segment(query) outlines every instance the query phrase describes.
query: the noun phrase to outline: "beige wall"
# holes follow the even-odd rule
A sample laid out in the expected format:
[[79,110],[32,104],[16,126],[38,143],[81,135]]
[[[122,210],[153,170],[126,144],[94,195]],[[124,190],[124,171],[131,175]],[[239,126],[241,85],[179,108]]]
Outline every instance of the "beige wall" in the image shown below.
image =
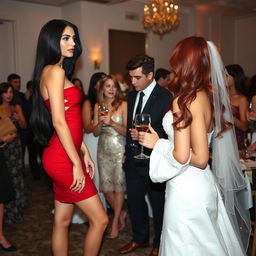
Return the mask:
[[209,40],[212,40],[218,47],[220,51],[225,65],[232,64],[239,64],[243,67],[245,72],[247,76],[251,76],[256,74],[256,35],[255,31],[256,23],[256,15],[248,17],[236,17],[231,13],[218,13],[213,10],[207,10],[204,8],[196,8],[196,20],[195,25],[196,33],[203,36]]
[[254,16],[255,17],[250,17],[240,18],[236,20],[235,27],[236,27],[235,34],[235,50],[234,54],[236,63],[241,64],[245,71],[248,76],[252,76],[256,74],[256,17]]
[[[1,0],[0,3],[0,19],[9,20],[14,21],[15,53],[16,65],[15,70],[10,70],[10,73],[15,72],[21,75],[22,79],[22,85],[25,89],[25,83],[32,78],[34,64],[36,44],[37,39],[40,29],[45,22],[53,18],[60,18],[60,8],[34,4],[30,4],[26,3],[13,1]],[[4,64],[4,61],[0,55],[1,62],[0,67],[1,69]],[[1,34],[1,41],[6,38]],[[0,77],[1,81],[2,80],[7,78]]]
[[[69,20],[78,26],[83,47],[83,53],[77,68],[77,74],[83,81],[87,87],[91,74],[95,72],[92,57],[95,52],[99,54],[101,59],[101,71],[108,73],[109,69],[108,64],[108,52],[109,48],[108,35],[108,29],[114,29],[138,32],[145,32],[141,22],[143,10],[143,4],[135,1],[129,1],[114,5],[105,5],[89,2],[77,2],[61,7],[56,7],[32,4],[6,0],[0,0],[0,19],[14,20],[15,29],[16,70],[11,70],[22,75],[23,85],[23,90],[27,80],[31,79],[33,70],[37,37],[40,29],[44,23],[53,18],[61,18]],[[207,11],[203,9],[194,9],[191,7],[180,7],[181,13],[181,22],[180,26],[177,30],[167,34],[161,39],[155,34],[149,33],[147,40],[147,53],[155,58],[156,62],[156,68],[160,67],[169,68],[168,62],[172,49],[178,41],[184,38],[195,34],[204,36],[209,40],[214,41],[218,46],[226,64],[236,62],[242,64],[247,74],[250,75],[254,74],[256,54],[255,40],[256,34],[251,30],[256,27],[256,17],[248,17],[236,19],[232,16],[219,14],[215,11]],[[139,20],[127,20],[125,17],[126,12],[135,14],[139,16]],[[4,66],[4,61],[0,55],[1,59],[0,68]]]

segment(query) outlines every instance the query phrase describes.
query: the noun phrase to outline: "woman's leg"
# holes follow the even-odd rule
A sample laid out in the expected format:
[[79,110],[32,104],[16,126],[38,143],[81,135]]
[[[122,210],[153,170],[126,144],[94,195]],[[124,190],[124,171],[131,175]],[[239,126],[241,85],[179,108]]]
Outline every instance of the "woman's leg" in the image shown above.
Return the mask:
[[116,194],[112,191],[103,191],[105,197],[110,206],[114,209],[114,200],[115,202],[114,194]]
[[83,212],[87,217],[89,221],[89,227],[85,238],[84,247],[84,256],[97,256],[98,254],[102,239],[105,229],[108,223],[108,217],[105,211],[100,199],[98,195],[95,195],[95,196],[77,203],[76,204]]
[[67,256],[68,254],[68,229],[71,222],[74,206],[73,204],[63,203],[60,202],[55,200],[55,204],[54,221],[52,237],[52,245],[53,255],[56,256]]
[[114,211],[114,216],[112,222],[111,228],[111,232],[109,236],[109,238],[116,238],[118,235],[119,227],[119,220],[120,216],[124,201],[124,192],[114,192],[110,191],[106,192],[106,190],[104,193],[107,200],[113,209]]
[[11,246],[10,242],[7,240],[3,233],[3,226],[4,210],[4,205],[2,202],[0,205],[0,245],[1,245],[5,248],[7,248]]

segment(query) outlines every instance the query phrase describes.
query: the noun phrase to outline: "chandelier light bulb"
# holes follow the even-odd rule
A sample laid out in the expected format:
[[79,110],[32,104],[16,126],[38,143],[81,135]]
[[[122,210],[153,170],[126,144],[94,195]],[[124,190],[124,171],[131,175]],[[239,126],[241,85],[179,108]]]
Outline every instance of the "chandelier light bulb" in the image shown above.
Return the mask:
[[145,29],[149,31],[151,31],[157,34],[161,37],[166,33],[168,33],[178,28],[180,21],[178,10],[178,5],[173,3],[176,0],[150,0],[151,5],[145,5],[144,7],[144,11],[143,24]]

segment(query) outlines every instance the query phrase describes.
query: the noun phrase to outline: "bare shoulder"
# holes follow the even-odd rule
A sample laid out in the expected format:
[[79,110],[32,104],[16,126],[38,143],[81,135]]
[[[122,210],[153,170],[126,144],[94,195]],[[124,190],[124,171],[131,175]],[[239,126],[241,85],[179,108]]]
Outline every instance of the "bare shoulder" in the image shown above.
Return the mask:
[[241,95],[240,98],[240,103],[243,104],[247,104],[248,102],[247,97],[243,95]]
[[203,109],[209,108],[209,109],[211,108],[210,104],[210,100],[206,92],[204,91],[198,91],[196,95],[196,97],[192,103],[191,102],[190,109],[191,111],[196,110],[196,111],[201,110],[205,110]]
[[42,72],[42,78],[46,78],[50,77],[49,78],[57,77],[61,76],[59,77],[65,77],[65,73],[64,68],[63,70],[60,66],[56,65],[48,65],[45,67],[44,68]]
[[122,101],[121,107],[124,109],[125,108],[127,108],[127,101]]

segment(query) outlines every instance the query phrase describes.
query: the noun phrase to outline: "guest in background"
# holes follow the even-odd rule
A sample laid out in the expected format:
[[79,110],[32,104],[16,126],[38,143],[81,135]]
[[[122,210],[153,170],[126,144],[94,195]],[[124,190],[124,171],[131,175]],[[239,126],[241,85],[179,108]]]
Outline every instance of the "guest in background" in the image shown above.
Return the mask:
[[0,248],[5,251],[9,252],[14,251],[16,251],[16,247],[11,244],[5,236],[3,231],[4,209],[4,204],[8,203],[9,202],[15,198],[15,193],[13,189],[13,185],[11,179],[10,180],[9,170],[8,170],[6,165],[6,161],[3,154],[3,147],[7,145],[7,143],[9,143],[17,136],[16,133],[12,133],[0,138]]
[[[6,204],[5,209],[5,216],[4,221],[7,223],[20,223],[23,219],[22,209],[27,206],[27,200],[25,195],[25,191],[23,175],[22,170],[23,167],[22,162],[22,149],[20,140],[19,136],[17,136],[5,146],[3,150],[3,154],[5,158],[6,162],[7,168],[8,169],[15,193],[15,199]],[[13,122],[17,127],[26,128],[26,122],[20,105],[15,104],[14,93],[13,89],[11,85],[7,83],[0,83],[0,107],[5,111],[7,115]]]
[[227,75],[228,87],[230,99],[230,104],[231,104],[234,121],[236,135],[238,147],[239,150],[242,150],[246,148],[245,141],[246,135],[248,128],[248,118],[247,120],[248,106],[249,106],[244,85],[245,79],[245,75],[243,70],[241,66],[237,64],[226,65]]
[[79,88],[82,92],[82,100],[81,104],[83,104],[84,100],[86,99],[86,95],[84,91],[84,87],[82,81],[78,78],[74,78],[73,77],[72,82],[74,85],[79,87]]
[[[94,111],[94,121],[93,123],[94,127],[93,131],[95,136],[99,136],[97,156],[100,176],[100,188],[103,192],[108,202],[114,211],[114,216],[112,222],[109,238],[116,238],[119,233],[119,224],[124,225],[125,212],[121,213],[124,201],[124,194],[126,190],[125,175],[122,166],[122,159],[124,152],[127,116],[127,103],[121,99],[121,90],[119,85],[114,76],[107,75],[102,79],[98,93],[98,103],[95,104]],[[105,111],[101,108],[104,106],[106,108]]]
[[127,100],[127,96],[129,91],[129,87],[126,82],[124,78],[124,75],[120,73],[117,73],[113,74],[113,75],[119,84],[120,86],[122,99],[125,100]]
[[158,84],[163,87],[167,89],[169,84],[170,84],[170,78],[169,76],[171,72],[169,70],[162,68],[160,68],[155,71],[155,79]]
[[[97,153],[98,141],[98,137],[94,136],[93,131],[93,127],[94,109],[95,105],[97,102],[97,92],[99,88],[101,79],[107,75],[103,72],[99,72],[95,73],[91,76],[89,85],[87,98],[83,104],[82,109],[82,116],[84,132],[84,142],[87,146],[90,153],[93,161],[94,161],[95,174],[93,180],[96,187],[99,191],[100,179],[97,161]],[[106,203],[105,198],[102,192],[98,192],[105,209],[106,211]]]
[[[100,81],[106,74],[102,72],[97,72],[92,75],[90,81],[88,92],[86,99],[82,104],[82,117],[84,132],[83,140],[87,147],[90,153],[92,159],[94,163],[94,174],[93,181],[97,189],[99,190],[99,179],[100,181],[98,170],[97,157],[97,153],[98,137],[93,136],[93,116],[94,106],[97,101],[97,91],[99,87]],[[87,222],[86,216],[85,216],[76,208],[73,215],[72,223],[76,223],[81,224]],[[105,210],[106,210],[106,201],[103,193],[99,191],[99,195]],[[74,80],[73,78],[73,83],[79,86],[78,80]]]
[[[134,156],[139,154],[140,150],[138,143],[138,132],[133,126],[135,114],[142,113],[150,114],[151,118],[151,124],[157,132],[161,138],[167,136],[162,127],[162,119],[170,104],[171,98],[171,94],[164,88],[158,85],[154,79],[154,59],[146,55],[138,55],[130,60],[127,65],[127,69],[129,73],[134,90],[129,93],[128,98],[128,113],[124,168],[126,177],[127,189],[127,202],[132,224],[132,240],[118,250],[122,254],[129,253],[139,248],[144,248],[149,246],[149,223],[148,208],[145,199],[147,193],[151,204],[153,212],[154,236],[153,243],[153,247],[149,256],[157,256],[159,248],[163,217],[165,186],[164,184],[154,184],[149,177],[149,161],[135,159]],[[146,154],[150,155],[151,151],[146,149]]]
[[252,136],[251,139],[251,143],[252,143],[256,142],[256,75],[254,75],[251,79],[249,94],[250,96],[250,100],[248,117],[249,121],[249,131],[250,131]]
[[[21,78],[18,74],[12,73],[7,78],[8,83],[10,83],[13,88],[14,92],[14,96],[16,101],[16,103],[20,105],[27,124],[29,121],[28,117],[31,111],[30,106],[28,103],[28,101],[26,99],[26,95],[22,92],[20,91],[21,87]],[[23,170],[23,174],[24,172],[25,164],[24,163],[25,151],[28,144],[29,130],[28,132],[27,127],[24,127],[26,128],[20,126],[18,130],[18,132],[21,142],[23,159],[22,157]]]
[[25,96],[24,93],[20,92],[21,86],[21,78],[18,74],[12,73],[7,78],[8,83],[13,87],[14,91],[14,93],[17,103],[21,105],[22,109],[25,107],[23,105]]

